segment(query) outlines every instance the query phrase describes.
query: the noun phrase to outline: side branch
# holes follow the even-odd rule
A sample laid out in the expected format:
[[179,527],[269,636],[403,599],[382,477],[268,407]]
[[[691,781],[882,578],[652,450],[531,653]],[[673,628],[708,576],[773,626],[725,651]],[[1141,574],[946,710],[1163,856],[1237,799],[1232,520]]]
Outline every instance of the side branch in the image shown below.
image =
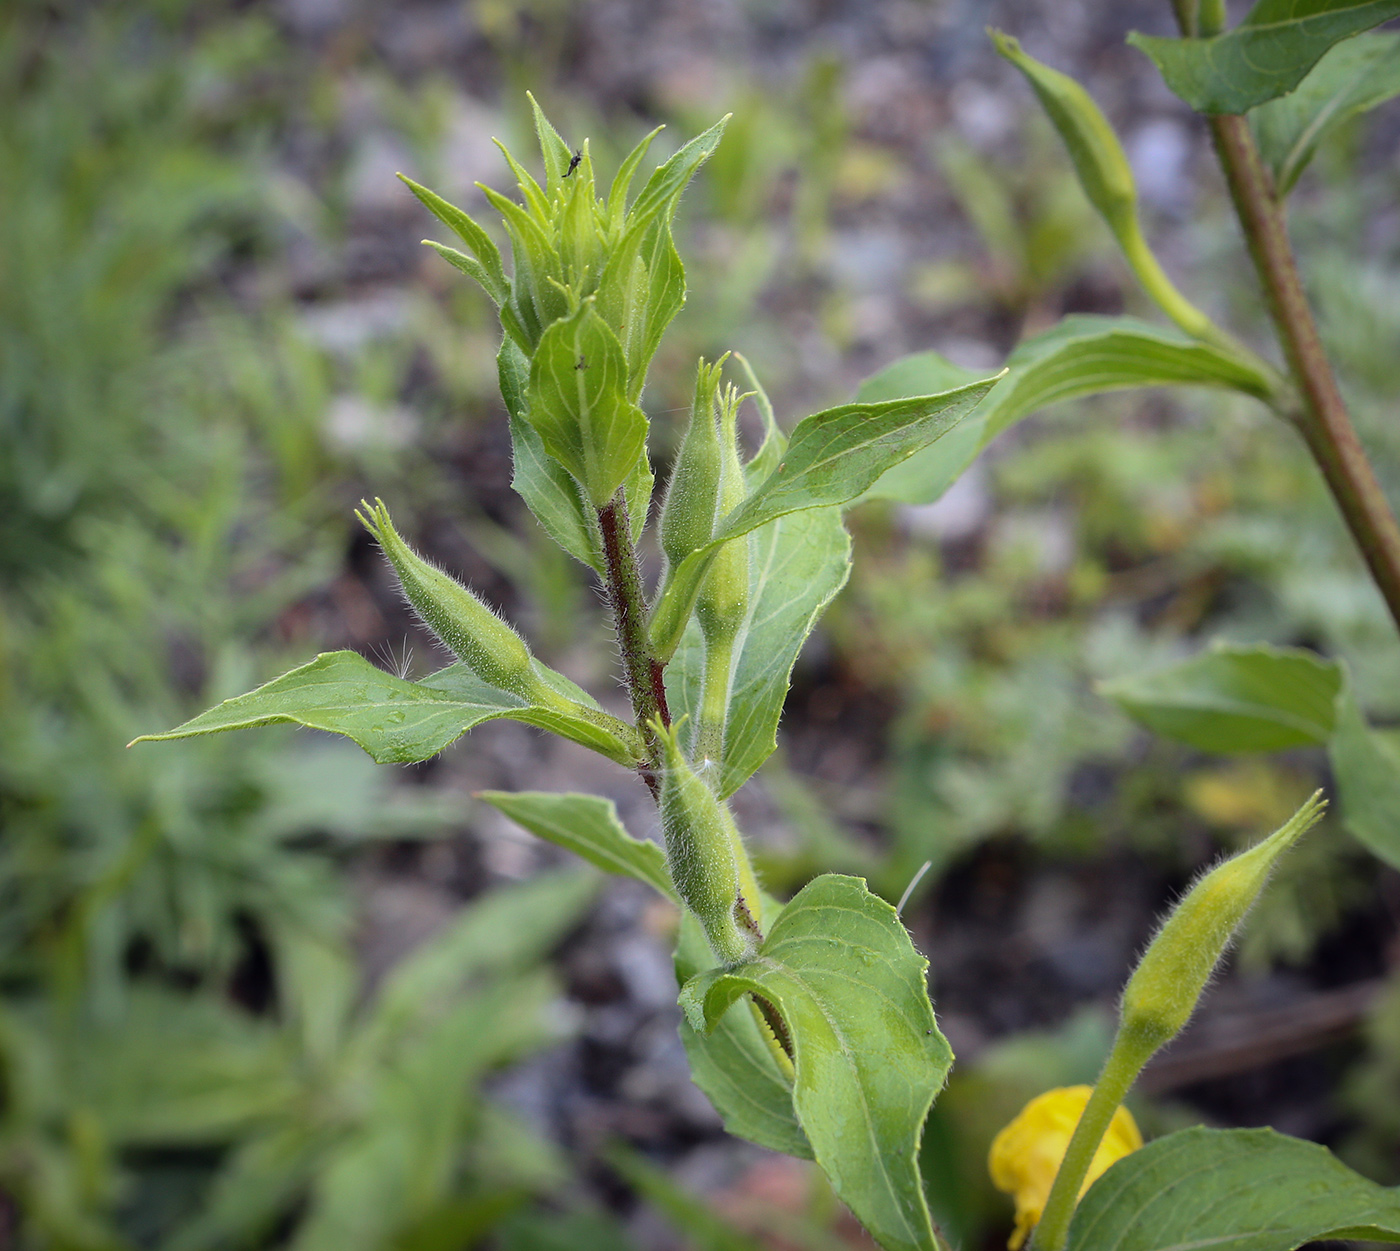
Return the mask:
[[1395,621],[1400,628],[1400,529],[1349,417],[1308,304],[1288,237],[1283,213],[1245,117],[1237,115],[1215,115],[1208,118],[1218,154],[1251,255],[1298,394],[1297,406],[1288,414],[1301,433],[1325,479]]
[[660,756],[652,733],[647,727],[653,718],[659,717],[664,725],[670,725],[663,678],[664,666],[653,657],[646,629],[646,608],[635,550],[631,541],[626,503],[620,491],[613,500],[598,511],[607,573],[607,595],[613,612],[616,635],[624,666],[624,675],[637,726],[648,746],[648,758],[640,770],[654,796],[658,793],[656,771],[660,763]]

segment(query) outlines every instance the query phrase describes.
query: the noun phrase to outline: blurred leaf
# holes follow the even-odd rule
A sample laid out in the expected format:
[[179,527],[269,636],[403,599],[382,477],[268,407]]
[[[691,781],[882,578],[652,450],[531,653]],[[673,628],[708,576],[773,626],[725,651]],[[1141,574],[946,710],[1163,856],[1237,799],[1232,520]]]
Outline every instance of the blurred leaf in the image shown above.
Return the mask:
[[1287,195],[1309,162],[1319,144],[1331,133],[1352,118],[1400,94],[1400,33],[1358,35],[1331,48],[1291,94],[1257,107],[1250,115],[1262,157],[1272,172],[1277,195]]
[[604,871],[642,881],[678,902],[662,848],[658,844],[633,838],[620,823],[614,802],[595,795],[566,793],[484,791],[475,795],[537,836],[577,854]]
[[1354,1173],[1320,1145],[1281,1135],[1270,1129],[1218,1130],[1197,1127],[1169,1134],[1128,1155],[1110,1168],[1078,1203],[1070,1226],[1066,1251],[1085,1251],[1110,1246],[1122,1251],[1165,1251],[1169,1248],[1209,1246],[1234,1251],[1288,1251],[1319,1239],[1400,1241],[1400,1195]]
[[591,871],[575,869],[542,873],[521,883],[498,888],[462,912],[459,918],[397,965],[384,980],[372,1010],[378,1029],[393,1029],[424,1011],[433,1011],[472,980],[492,975],[517,973],[540,959],[571,929],[579,923],[596,896],[600,881]]
[[936,1025],[926,986],[927,960],[916,952],[893,907],[869,893],[861,879],[826,874],[810,883],[784,909],[753,960],[699,975],[685,984],[681,1004],[694,1028],[711,1029],[743,994],[754,992],[773,1003],[791,1035],[796,1073],[792,1101],[817,1159],[839,1196],[881,1244],[892,1251],[932,1251],[937,1246],[919,1174],[918,1151],[923,1121],[952,1064],[952,1053]]
[[[795,660],[824,610],[845,583],[850,567],[850,543],[838,509],[812,509],[787,515],[749,537],[749,585],[746,618],[740,627],[716,790],[723,799],[738,789],[776,749],[776,734]],[[694,727],[700,708],[704,674],[704,647],[697,622],[692,622],[666,671],[668,702],[675,721],[688,714]]]
[[1145,52],[1156,64],[1171,90],[1198,112],[1241,114],[1294,90],[1331,46],[1400,14],[1400,0],[1258,0],[1238,27],[1206,39],[1179,39],[1130,34],[1127,41]]
[[377,763],[407,763],[429,759],[477,724],[499,718],[516,720],[563,735],[631,767],[638,757],[629,741],[633,732],[619,720],[619,733],[592,721],[529,703],[525,699],[486,685],[463,665],[453,665],[416,684],[381,671],[355,652],[343,651],[325,654],[247,694],[229,699],[167,733],[141,736],[132,742],[161,741],[284,722],[346,735],[363,748]]
[[[1230,388],[1261,397],[1269,385],[1249,364],[1217,347],[1134,318],[1077,315],[1064,318],[1049,330],[1022,342],[1007,361],[1007,370],[972,416],[953,432],[886,473],[866,493],[864,498],[888,498],[923,504],[938,498],[996,435],[1023,418],[1054,403],[1127,388],[1167,385],[1200,385]],[[876,395],[944,380],[955,367],[935,353],[921,353],[898,361],[863,384],[857,396],[863,399],[869,386]]]
[[1099,694],[1119,704],[1129,715],[1154,731],[1206,752],[1272,751],[1327,742],[1336,724],[1335,701],[1344,681],[1340,667],[1305,651],[1261,645],[1242,647],[1217,643],[1201,655],[1165,670],[1099,683]]
[[[697,1031],[683,1015],[679,1028],[694,1083],[705,1093],[723,1120],[726,1131],[771,1150],[810,1160],[813,1153],[793,1108],[791,1079],[776,1060],[751,1003],[724,1014],[707,1033]],[[682,913],[675,960],[677,981],[683,985],[700,974],[715,967],[714,956],[699,921],[688,911]],[[782,906],[765,898],[765,916],[776,916]]]
[[667,1173],[651,1164],[641,1154],[616,1143],[606,1154],[606,1159],[641,1196],[656,1207],[676,1230],[684,1235],[694,1251],[762,1251],[760,1242],[736,1229],[718,1216],[712,1206],[676,1184]]
[[704,576],[721,545],[786,514],[807,509],[838,506],[854,500],[886,470],[943,436],[977,406],[996,380],[986,379],[943,393],[875,403],[848,404],[806,417],[793,429],[784,456],[770,475],[756,486],[746,500],[729,514],[708,546],[696,550],[675,568],[654,610],[651,625],[652,642],[659,655],[669,660],[680,639]]
[[1335,731],[1329,746],[1329,755],[1341,802],[1343,819],[1349,831],[1376,856],[1393,867],[1400,867],[1400,757],[1389,742],[1367,727],[1349,683],[1337,698],[1337,715]]

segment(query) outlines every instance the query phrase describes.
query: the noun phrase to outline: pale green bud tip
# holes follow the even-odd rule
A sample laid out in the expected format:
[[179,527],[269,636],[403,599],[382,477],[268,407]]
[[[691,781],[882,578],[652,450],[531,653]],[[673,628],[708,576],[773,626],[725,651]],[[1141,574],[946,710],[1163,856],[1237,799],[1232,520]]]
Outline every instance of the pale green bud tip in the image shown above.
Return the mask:
[[1318,790],[1283,827],[1257,845],[1221,863],[1198,880],[1166,920],[1125,987],[1121,1009],[1122,1031],[1151,1052],[1174,1036],[1185,1026],[1218,962],[1268,880],[1278,858],[1321,818],[1328,805]]

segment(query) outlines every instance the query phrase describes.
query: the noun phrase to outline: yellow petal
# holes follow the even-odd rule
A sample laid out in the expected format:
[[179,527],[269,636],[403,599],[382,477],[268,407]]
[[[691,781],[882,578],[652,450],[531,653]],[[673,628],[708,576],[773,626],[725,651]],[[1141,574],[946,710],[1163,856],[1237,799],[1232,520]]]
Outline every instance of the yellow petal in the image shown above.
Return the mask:
[[[1010,1251],[1018,1251],[1040,1216],[1059,1167],[1092,1090],[1088,1085],[1049,1090],[1034,1099],[996,1136],[989,1152],[988,1167],[995,1187],[1013,1196],[1016,1208],[1016,1227],[1008,1244]],[[1142,1137],[1129,1111],[1119,1106],[1087,1172],[1079,1197],[1117,1160],[1142,1146]]]

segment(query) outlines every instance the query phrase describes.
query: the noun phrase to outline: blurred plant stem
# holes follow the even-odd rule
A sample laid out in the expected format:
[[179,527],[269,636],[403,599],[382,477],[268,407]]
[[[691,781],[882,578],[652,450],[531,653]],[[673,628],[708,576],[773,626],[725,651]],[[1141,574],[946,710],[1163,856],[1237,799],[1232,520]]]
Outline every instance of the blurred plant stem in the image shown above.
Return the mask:
[[1261,159],[1249,122],[1244,115],[1213,115],[1208,118],[1215,148],[1298,395],[1284,412],[1300,432],[1329,487],[1398,628],[1400,625],[1400,528],[1354,428],[1319,335],[1288,237],[1282,202]]

